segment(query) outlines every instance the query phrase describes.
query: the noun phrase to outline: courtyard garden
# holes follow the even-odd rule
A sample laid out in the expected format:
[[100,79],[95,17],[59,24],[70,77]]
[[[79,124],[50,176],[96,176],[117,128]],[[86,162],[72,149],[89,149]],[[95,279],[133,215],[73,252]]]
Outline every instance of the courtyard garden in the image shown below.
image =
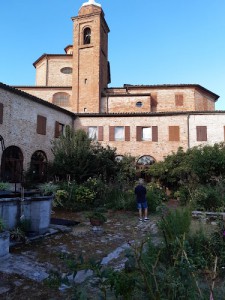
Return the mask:
[[[116,149],[105,148],[89,139],[84,131],[73,131],[67,127],[66,133],[53,143],[52,148],[54,159],[48,167],[48,182],[38,185],[32,177],[32,167],[28,170],[24,184],[25,190],[38,189],[42,195],[53,195],[52,218],[78,222],[67,230],[57,226],[57,234],[39,238],[32,241],[26,235],[25,225],[29,227],[29,220],[23,220],[11,233],[11,238],[20,241],[9,251],[15,255],[22,255],[36,262],[38,266],[45,266],[46,278],[39,282],[25,278],[25,274],[15,276],[0,271],[1,282],[8,282],[8,290],[2,294],[7,299],[62,299],[149,299],[157,300],[198,299],[223,300],[225,293],[225,201],[225,144],[217,144],[189,149],[185,152],[181,149],[167,157],[162,161],[146,167],[142,174],[143,178],[148,178],[146,185],[150,220],[146,222],[139,222],[134,193],[134,188],[137,183],[135,158],[125,154],[123,159],[117,159]],[[100,222],[91,224],[91,218]],[[10,288],[10,284],[14,284],[14,289]]]

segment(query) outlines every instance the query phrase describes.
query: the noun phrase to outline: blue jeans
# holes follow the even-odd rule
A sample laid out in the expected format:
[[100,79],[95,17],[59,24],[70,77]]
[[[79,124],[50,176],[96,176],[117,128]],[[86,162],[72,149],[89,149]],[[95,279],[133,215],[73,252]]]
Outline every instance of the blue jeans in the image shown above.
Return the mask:
[[137,209],[144,209],[148,208],[147,201],[143,202],[138,202],[137,205]]

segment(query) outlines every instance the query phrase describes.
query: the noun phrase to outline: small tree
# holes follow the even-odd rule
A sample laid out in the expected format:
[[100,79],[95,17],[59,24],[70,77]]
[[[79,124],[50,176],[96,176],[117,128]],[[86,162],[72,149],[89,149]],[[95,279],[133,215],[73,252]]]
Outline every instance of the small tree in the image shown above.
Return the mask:
[[109,147],[105,148],[98,143],[92,141],[87,135],[85,131],[81,130],[75,131],[68,126],[67,125],[65,135],[61,135],[57,141],[56,139],[53,143],[52,151],[54,155],[54,159],[53,163],[51,167],[53,173],[65,180],[69,174],[72,181],[74,179],[77,183],[81,183],[85,181],[91,177],[100,176],[108,181],[110,177],[115,175],[117,168],[117,163],[115,159],[116,154],[116,150]]

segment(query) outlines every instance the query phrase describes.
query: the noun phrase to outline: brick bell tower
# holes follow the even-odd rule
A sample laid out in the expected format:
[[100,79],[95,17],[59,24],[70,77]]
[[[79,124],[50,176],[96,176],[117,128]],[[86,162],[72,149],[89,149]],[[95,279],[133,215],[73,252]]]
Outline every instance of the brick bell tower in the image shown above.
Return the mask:
[[73,30],[73,67],[72,90],[73,111],[79,113],[99,113],[100,109],[101,94],[108,84],[110,80],[110,75],[108,59],[108,37],[109,29],[104,17],[104,13],[100,4],[96,3],[95,0],[90,0],[83,4],[80,9],[77,17],[72,18],[74,23]]

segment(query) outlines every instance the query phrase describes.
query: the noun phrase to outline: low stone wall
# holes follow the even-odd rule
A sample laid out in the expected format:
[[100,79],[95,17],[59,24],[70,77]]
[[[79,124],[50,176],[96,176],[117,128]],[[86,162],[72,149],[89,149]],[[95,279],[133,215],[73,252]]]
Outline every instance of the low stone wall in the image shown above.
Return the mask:
[[39,197],[27,197],[23,199],[19,198],[0,198],[0,216],[3,220],[4,223],[7,230],[11,230],[15,228],[20,220],[21,219],[25,219],[30,220],[31,224],[31,230],[39,234],[43,234],[47,231],[50,224],[51,212],[53,196],[41,196]]

